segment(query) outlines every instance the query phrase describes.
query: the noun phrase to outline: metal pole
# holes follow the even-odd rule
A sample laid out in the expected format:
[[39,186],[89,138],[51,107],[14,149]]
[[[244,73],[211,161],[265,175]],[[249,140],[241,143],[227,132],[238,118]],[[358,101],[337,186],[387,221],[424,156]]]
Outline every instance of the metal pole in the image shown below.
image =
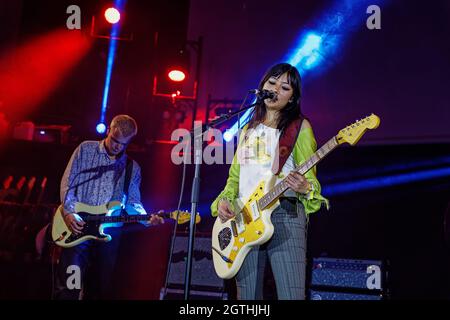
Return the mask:
[[200,82],[200,64],[202,56],[202,38],[201,36],[196,44],[197,48],[197,57],[196,80],[197,84],[196,88],[193,112],[192,126],[193,130],[193,139],[190,140],[194,142],[194,155],[195,173],[192,185],[191,200],[191,212],[189,233],[189,237],[187,257],[185,272],[185,280],[184,299],[189,300],[192,266],[192,259],[194,247],[195,231],[196,224],[195,224],[197,208],[199,199],[200,181],[200,170],[202,158],[203,144],[203,129],[201,124],[199,127],[198,133],[195,127],[195,121],[197,113],[198,97],[198,89]]

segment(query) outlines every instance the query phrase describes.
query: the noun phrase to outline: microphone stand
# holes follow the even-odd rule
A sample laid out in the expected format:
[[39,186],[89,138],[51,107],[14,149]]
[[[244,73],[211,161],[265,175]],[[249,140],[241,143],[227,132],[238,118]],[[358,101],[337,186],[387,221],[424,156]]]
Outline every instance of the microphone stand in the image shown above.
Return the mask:
[[255,106],[258,102],[258,99],[256,102],[248,106],[241,108],[237,111],[222,115],[204,127],[200,127],[200,134],[196,135],[198,129],[194,128],[191,132],[191,137],[194,137],[194,156],[195,172],[192,185],[191,198],[191,211],[189,231],[189,235],[187,259],[185,270],[185,278],[184,299],[189,301],[192,265],[192,260],[194,241],[196,223],[195,222],[197,207],[199,201],[200,181],[200,169],[203,147],[203,134],[207,132],[211,128],[213,128],[246,110]]

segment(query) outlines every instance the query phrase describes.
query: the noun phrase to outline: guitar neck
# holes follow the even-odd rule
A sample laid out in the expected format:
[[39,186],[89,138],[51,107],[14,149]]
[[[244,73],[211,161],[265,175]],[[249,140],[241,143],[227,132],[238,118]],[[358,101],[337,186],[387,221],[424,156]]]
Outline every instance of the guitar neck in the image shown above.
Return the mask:
[[130,223],[149,220],[151,215],[149,214],[145,214],[147,215],[137,215],[115,216],[99,216],[91,215],[87,217],[85,217],[85,220],[90,221],[95,221],[101,223]]
[[[322,159],[339,145],[336,140],[336,136],[334,136],[311,156],[307,161],[296,167],[294,171],[296,171],[303,175],[305,174],[312,168]],[[274,201],[280,197],[289,187],[287,183],[286,178],[276,185],[265,195],[258,201],[258,205],[261,210],[265,209],[269,205]]]

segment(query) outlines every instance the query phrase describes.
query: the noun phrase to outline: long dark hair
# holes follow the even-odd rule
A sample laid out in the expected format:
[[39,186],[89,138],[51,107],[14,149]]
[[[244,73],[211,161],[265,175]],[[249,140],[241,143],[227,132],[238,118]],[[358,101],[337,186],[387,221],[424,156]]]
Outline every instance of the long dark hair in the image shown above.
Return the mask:
[[[259,84],[258,89],[262,90],[265,83],[271,77],[278,77],[287,72],[288,78],[293,91],[292,101],[287,104],[280,112],[280,116],[278,120],[277,128],[283,134],[288,126],[296,119],[303,119],[305,118],[301,111],[301,77],[296,67],[293,66],[287,63],[279,63],[268,69]],[[249,128],[253,128],[264,121],[267,112],[265,104],[263,100],[260,100],[251,113],[249,124]]]

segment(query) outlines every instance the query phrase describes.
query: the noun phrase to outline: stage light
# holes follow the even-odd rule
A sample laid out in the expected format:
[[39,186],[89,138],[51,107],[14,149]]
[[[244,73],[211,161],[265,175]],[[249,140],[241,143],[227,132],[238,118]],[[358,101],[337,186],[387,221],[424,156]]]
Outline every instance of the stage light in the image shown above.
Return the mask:
[[319,54],[323,40],[322,36],[319,35],[313,32],[309,32],[305,37],[303,41],[299,47],[294,50],[295,53],[288,62],[293,65],[302,70],[310,69],[319,63]]
[[104,14],[105,18],[109,23],[114,24],[118,23],[120,20],[120,13],[116,8],[111,7],[107,9],[106,9]]
[[103,123],[99,123],[96,127],[96,131],[100,134],[104,134],[106,130],[106,125]]
[[384,176],[379,176],[375,178],[369,178],[357,180],[354,180],[350,182],[335,183],[323,186],[322,193],[328,197],[332,196],[343,195],[366,190],[385,188],[403,184],[414,183],[433,179],[437,179],[445,177],[450,177],[450,168],[445,167],[443,168],[439,168],[420,170],[414,172],[393,174]]
[[183,70],[175,69],[173,69],[169,71],[168,74],[169,79],[175,82],[181,82],[185,80],[186,76],[185,72],[181,71]]
[[223,137],[226,142],[230,142],[233,138],[234,134],[231,132],[227,130],[224,134]]
[[[299,69],[302,78],[314,69],[322,71],[334,64],[336,54],[338,53],[342,55],[342,51],[337,50],[343,46],[344,40],[347,40],[352,33],[365,24],[365,15],[354,14],[360,10],[365,9],[370,4],[370,0],[358,0],[338,1],[336,0],[333,6],[317,19],[316,25],[312,30],[304,31],[300,34],[298,43],[291,48],[283,60],[295,66]],[[229,130],[231,134],[235,134],[239,131],[238,124],[243,126],[248,122],[251,112],[251,108],[240,117],[240,121],[233,124]]]

